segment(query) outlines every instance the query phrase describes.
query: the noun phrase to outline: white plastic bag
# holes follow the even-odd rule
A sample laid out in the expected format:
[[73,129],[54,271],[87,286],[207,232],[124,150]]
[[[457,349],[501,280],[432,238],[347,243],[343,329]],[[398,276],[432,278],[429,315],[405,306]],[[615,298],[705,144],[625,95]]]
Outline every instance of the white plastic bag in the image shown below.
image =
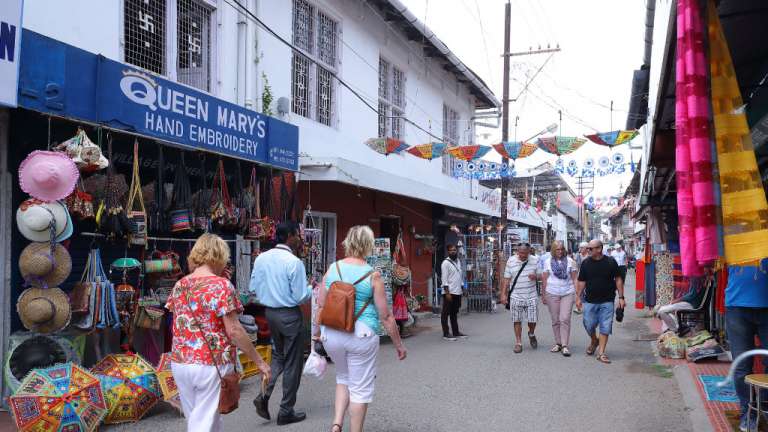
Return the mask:
[[327,362],[325,358],[312,350],[304,366],[303,371],[303,375],[312,376],[321,379],[327,367]]

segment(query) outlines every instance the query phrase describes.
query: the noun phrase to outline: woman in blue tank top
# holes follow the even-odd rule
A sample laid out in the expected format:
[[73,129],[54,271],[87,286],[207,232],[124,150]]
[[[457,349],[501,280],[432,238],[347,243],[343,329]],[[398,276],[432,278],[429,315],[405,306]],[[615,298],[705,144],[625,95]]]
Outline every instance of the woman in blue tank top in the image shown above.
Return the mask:
[[376,359],[379,348],[379,338],[378,333],[382,324],[392,340],[400,360],[405,359],[407,352],[401,341],[395,320],[387,303],[384,286],[381,275],[368,265],[365,258],[372,254],[374,245],[374,233],[368,226],[355,226],[350,229],[343,243],[346,257],[332,265],[325,274],[318,302],[320,310],[325,303],[327,291],[333,282],[342,281],[351,284],[359,280],[355,287],[355,314],[360,316],[355,323],[354,332],[349,333],[325,327],[321,327],[321,338],[326,351],[336,366],[336,383],[334,421],[331,432],[341,432],[345,413],[348,409],[350,414],[350,429],[354,432],[362,431],[368,404],[373,401],[374,383],[376,375]]

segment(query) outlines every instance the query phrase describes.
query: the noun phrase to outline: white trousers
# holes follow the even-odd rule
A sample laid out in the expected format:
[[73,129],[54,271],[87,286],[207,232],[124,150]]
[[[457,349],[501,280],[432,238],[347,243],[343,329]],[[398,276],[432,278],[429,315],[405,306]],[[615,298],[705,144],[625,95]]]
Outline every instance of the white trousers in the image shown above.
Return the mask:
[[[172,373],[180,395],[183,411],[187,421],[187,432],[217,432],[221,430],[221,416],[218,412],[219,396],[221,387],[220,380],[215,367],[211,365],[187,364],[179,364],[171,362]],[[222,376],[232,370],[233,365],[227,365],[220,368]]]
[[694,308],[689,302],[680,302],[661,306],[658,311],[658,316],[662,321],[662,333],[668,329],[670,329],[676,333],[678,329],[678,324],[676,316],[676,311],[683,310],[693,310]]
[[[323,334],[323,345],[326,351],[333,361],[336,369],[336,382],[348,387],[351,403],[369,403],[373,402],[374,384],[376,376],[376,360],[379,349],[379,336],[368,330],[367,336],[359,336],[354,333],[348,333],[326,328]],[[357,329],[362,326],[356,325]]]

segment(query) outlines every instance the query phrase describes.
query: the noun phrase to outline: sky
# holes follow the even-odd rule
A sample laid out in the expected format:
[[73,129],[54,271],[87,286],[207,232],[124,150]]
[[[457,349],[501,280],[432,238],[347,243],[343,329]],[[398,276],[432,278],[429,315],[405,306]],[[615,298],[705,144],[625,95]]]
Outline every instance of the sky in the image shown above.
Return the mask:
[[[511,57],[510,99],[518,99],[510,104],[510,139],[525,140],[554,123],[562,125],[557,135],[575,136],[618,129],[625,127],[633,71],[641,66],[644,44],[645,0],[511,0],[511,52],[518,52],[560,45],[561,52]],[[401,0],[404,4],[430,28],[457,56],[483,79],[501,101],[502,97],[504,26],[504,0]],[[566,164],[571,159],[577,160],[580,166],[589,157],[595,161],[603,155],[611,156],[613,152],[622,152],[627,160],[639,161],[640,150],[630,150],[626,144],[613,150],[589,142],[572,154],[563,158]],[[632,176],[628,168],[625,174],[596,177],[592,196],[599,198],[622,194]],[[557,158],[539,150],[530,157],[518,160],[517,171]],[[501,129],[478,128],[478,141],[484,145],[501,142]],[[632,147],[641,147],[640,136],[633,141]],[[575,181],[565,174],[565,178],[575,190]],[[610,108],[612,100],[614,108],[612,116]],[[527,92],[522,90],[529,81]],[[558,111],[562,111],[562,122]]]

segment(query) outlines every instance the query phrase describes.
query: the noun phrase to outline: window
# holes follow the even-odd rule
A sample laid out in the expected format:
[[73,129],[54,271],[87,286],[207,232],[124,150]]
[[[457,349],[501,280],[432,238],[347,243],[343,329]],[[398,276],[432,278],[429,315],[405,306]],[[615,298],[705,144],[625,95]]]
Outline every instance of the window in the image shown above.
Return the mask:
[[[211,23],[214,10],[206,0],[124,0],[124,57],[126,62],[158,74],[167,76],[180,82],[205,91],[210,91],[211,73],[212,27]],[[168,41],[174,41],[169,46]]]
[[404,120],[403,118],[405,110],[405,73],[384,59],[379,58],[379,102],[378,133],[379,137],[388,137],[400,139],[404,139]]
[[[450,146],[454,146],[459,144],[459,117],[458,113],[447,105],[443,104],[443,139],[446,144]],[[455,161],[453,157],[447,155],[443,157],[443,174],[452,175]]]
[[293,0],[293,42],[304,54],[294,53],[292,65],[292,112],[330,126],[334,126],[336,122],[336,84],[333,76],[337,73],[339,28],[338,22],[305,0]]

